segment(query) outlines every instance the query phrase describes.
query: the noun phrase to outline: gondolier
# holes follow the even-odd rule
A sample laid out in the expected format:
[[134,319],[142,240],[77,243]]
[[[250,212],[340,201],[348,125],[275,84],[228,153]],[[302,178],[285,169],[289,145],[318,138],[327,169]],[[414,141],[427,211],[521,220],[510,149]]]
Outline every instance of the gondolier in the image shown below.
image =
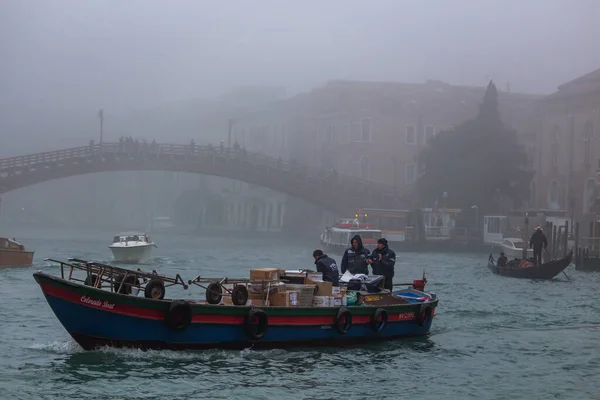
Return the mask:
[[533,250],[533,257],[535,260],[537,265],[542,265],[542,248],[546,248],[548,243],[547,239],[542,230],[541,226],[538,225],[535,230],[530,239],[529,245]]

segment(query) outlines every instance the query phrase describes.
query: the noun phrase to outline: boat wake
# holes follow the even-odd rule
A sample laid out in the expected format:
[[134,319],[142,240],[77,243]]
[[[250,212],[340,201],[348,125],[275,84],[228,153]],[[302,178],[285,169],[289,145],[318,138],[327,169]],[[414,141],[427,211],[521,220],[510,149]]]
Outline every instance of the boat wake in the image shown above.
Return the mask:
[[48,343],[34,343],[30,346],[28,348],[32,350],[40,350],[42,351],[60,354],[74,354],[79,353],[85,351],[73,340],[62,341],[55,341]]

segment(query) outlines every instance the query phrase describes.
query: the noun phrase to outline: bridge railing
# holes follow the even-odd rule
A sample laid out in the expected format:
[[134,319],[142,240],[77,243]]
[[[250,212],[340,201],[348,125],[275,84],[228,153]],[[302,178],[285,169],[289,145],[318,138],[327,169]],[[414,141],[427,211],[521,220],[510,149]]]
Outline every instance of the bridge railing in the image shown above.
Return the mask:
[[189,145],[157,143],[130,143],[107,143],[84,146],[0,159],[0,172],[26,167],[35,168],[50,164],[110,156],[122,156],[135,157],[140,156],[161,158],[165,157],[184,158],[191,162],[195,159],[211,158],[242,159],[246,162],[265,167],[286,171],[291,171],[297,174],[316,179],[330,178],[337,182],[355,186],[357,191],[370,191],[374,190],[395,195],[395,189],[391,186],[369,181],[338,173],[334,170],[298,164],[292,160],[285,160],[258,153],[248,152],[244,149],[239,148],[204,145]]

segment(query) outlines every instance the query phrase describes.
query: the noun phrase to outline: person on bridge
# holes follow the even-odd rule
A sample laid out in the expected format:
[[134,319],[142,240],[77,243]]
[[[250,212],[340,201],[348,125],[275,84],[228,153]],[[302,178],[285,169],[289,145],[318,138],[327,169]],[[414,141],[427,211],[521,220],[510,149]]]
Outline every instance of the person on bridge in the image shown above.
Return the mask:
[[364,247],[360,235],[356,234],[351,240],[351,247],[345,250],[341,264],[341,271],[343,275],[347,271],[353,274],[362,274],[369,275],[368,266],[366,261],[370,254],[369,250]]
[[334,259],[330,257],[321,250],[318,249],[313,252],[313,258],[314,258],[316,267],[318,272],[322,273],[323,277],[323,281],[328,282],[332,282],[333,286],[339,286],[339,274],[338,267]]
[[529,242],[530,248],[533,248],[533,257],[538,265],[542,265],[542,248],[546,249],[548,243],[546,237],[543,232],[541,227],[538,225],[535,230],[531,237]]
[[377,247],[373,250],[371,254],[367,259],[367,264],[371,265],[373,271],[373,275],[381,275],[385,277],[384,288],[391,291],[393,288],[394,269],[396,260],[396,255],[388,246],[388,242],[384,237],[377,240]]

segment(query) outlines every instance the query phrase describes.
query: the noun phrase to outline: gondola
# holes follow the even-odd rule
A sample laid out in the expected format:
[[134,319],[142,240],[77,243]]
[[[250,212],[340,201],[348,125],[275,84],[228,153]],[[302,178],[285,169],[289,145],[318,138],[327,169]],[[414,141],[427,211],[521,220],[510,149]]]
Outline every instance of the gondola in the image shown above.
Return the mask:
[[519,260],[512,260],[507,266],[501,267],[497,266],[496,263],[491,253],[488,262],[488,267],[494,274],[516,278],[531,279],[552,279],[562,272],[570,265],[573,255],[572,249],[564,258],[552,261],[539,265],[527,267],[519,267]]

